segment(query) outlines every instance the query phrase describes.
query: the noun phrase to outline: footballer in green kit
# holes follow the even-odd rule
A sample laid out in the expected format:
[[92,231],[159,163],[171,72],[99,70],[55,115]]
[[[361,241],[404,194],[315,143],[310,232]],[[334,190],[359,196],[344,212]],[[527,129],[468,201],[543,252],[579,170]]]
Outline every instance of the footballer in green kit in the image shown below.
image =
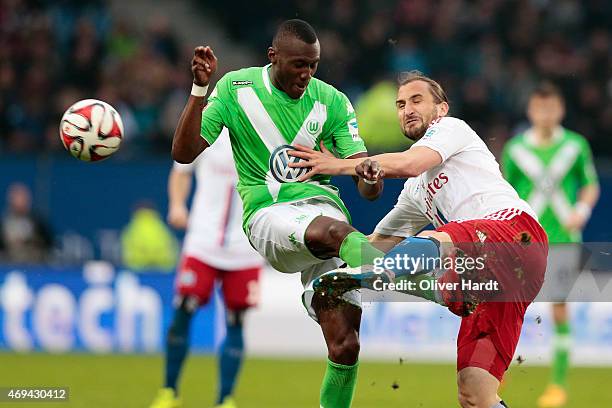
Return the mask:
[[566,380],[569,363],[570,327],[567,307],[564,302],[579,271],[581,251],[578,245],[582,240],[582,231],[599,196],[599,187],[590,147],[584,137],[561,126],[564,113],[564,101],[561,93],[553,84],[545,83],[535,90],[530,97],[527,113],[532,127],[510,140],[504,150],[502,163],[505,176],[522,198],[527,200],[536,213],[549,238],[550,248],[547,270],[548,281],[554,282],[552,291],[548,296],[553,302],[553,315],[555,328],[551,383],[538,401],[538,407],[553,408],[564,406],[567,400]]
[[[332,152],[339,158],[358,158],[368,156],[359,134],[354,111],[347,97],[330,85],[313,77],[317,69],[320,57],[319,41],[312,27],[302,20],[288,20],[280,25],[268,51],[269,65],[230,72],[219,79],[206,104],[205,97],[209,83],[217,67],[217,60],[210,46],[195,48],[191,67],[194,78],[192,92],[179,120],[173,141],[172,156],[178,162],[191,162],[207,147],[214,143],[224,127],[228,129],[239,180],[237,188],[242,199],[244,211],[243,228],[252,245],[278,271],[288,273],[300,272],[304,287],[303,302],[309,313],[320,325],[328,348],[328,363],[320,394],[320,406],[326,408],[350,407],[352,401],[357,373],[361,311],[359,290],[342,294],[342,301],[328,299],[313,291],[312,282],[322,274],[345,264],[355,268],[383,254],[368,243],[367,237],[350,226],[350,216],[328,176],[319,176],[307,182],[297,182],[306,170],[288,165],[300,160],[288,154],[295,144]],[[371,183],[356,178],[360,194],[367,199],[375,199],[382,191],[382,181]]]

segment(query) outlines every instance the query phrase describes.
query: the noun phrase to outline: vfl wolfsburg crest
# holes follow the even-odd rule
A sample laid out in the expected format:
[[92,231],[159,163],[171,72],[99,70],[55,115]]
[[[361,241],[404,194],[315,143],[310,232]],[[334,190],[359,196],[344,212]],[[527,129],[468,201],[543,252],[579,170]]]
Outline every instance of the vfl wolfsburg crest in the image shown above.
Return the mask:
[[314,119],[311,119],[307,122],[306,127],[307,132],[311,134],[312,135],[316,135],[319,130],[320,122]]
[[302,159],[288,155],[288,151],[295,149],[289,145],[281,145],[273,151],[270,157],[269,165],[272,176],[278,181],[282,183],[291,182],[295,182],[302,175],[307,172],[307,168],[295,168],[289,167],[289,163],[298,163]]

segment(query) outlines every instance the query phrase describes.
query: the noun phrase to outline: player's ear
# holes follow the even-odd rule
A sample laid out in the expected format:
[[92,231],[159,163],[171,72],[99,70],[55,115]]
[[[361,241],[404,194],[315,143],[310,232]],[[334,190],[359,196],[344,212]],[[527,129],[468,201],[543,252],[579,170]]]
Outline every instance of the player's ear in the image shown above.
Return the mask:
[[437,111],[439,117],[443,117],[447,115],[449,111],[449,106],[447,102],[441,102],[441,103],[436,105]]
[[269,47],[268,50],[268,57],[271,63],[273,63],[273,64],[277,62],[278,56],[276,50],[273,48],[275,47]]

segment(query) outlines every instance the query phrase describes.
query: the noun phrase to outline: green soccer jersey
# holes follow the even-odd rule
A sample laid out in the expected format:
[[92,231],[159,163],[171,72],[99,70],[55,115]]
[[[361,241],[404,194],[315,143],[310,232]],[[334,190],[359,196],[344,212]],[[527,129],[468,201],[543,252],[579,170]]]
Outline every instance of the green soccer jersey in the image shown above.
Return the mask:
[[293,202],[316,197],[326,198],[336,203],[350,219],[348,211],[339,196],[337,188],[330,184],[330,176],[317,176],[307,182],[296,182],[298,177],[305,173],[307,169],[291,168],[287,164],[300,160],[287,154],[292,145],[300,144],[319,150],[320,141],[339,157],[345,158],[367,150],[359,134],[354,111],[347,97],[330,85],[315,78],[310,81],[302,97],[294,100],[272,84],[268,67],[253,67],[231,72],[221,78],[214,89],[202,114],[201,136],[210,144],[214,143],[224,126],[228,128],[239,181],[237,188],[242,199],[244,212],[243,227],[247,231],[248,221],[257,210],[280,202]]
[[531,129],[512,138],[503,151],[502,164],[505,177],[514,186],[520,197],[528,201],[538,216],[541,224],[547,233],[551,243],[581,242],[581,233],[568,231],[564,225],[578,199],[578,191],[585,186],[598,183],[597,176],[593,163],[591,150],[585,138],[574,132],[560,127],[555,130],[551,144],[544,146],[536,145]]

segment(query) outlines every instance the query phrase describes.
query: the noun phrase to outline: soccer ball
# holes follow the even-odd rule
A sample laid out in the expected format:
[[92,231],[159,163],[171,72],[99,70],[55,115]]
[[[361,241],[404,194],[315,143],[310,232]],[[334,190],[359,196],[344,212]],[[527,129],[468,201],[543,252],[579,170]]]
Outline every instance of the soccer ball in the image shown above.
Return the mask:
[[94,99],[85,99],[77,102],[67,109],[60,122],[60,137],[64,146],[74,157],[83,161],[99,161],[108,157],[118,150],[124,135],[123,124],[120,115],[112,106],[105,102]]

